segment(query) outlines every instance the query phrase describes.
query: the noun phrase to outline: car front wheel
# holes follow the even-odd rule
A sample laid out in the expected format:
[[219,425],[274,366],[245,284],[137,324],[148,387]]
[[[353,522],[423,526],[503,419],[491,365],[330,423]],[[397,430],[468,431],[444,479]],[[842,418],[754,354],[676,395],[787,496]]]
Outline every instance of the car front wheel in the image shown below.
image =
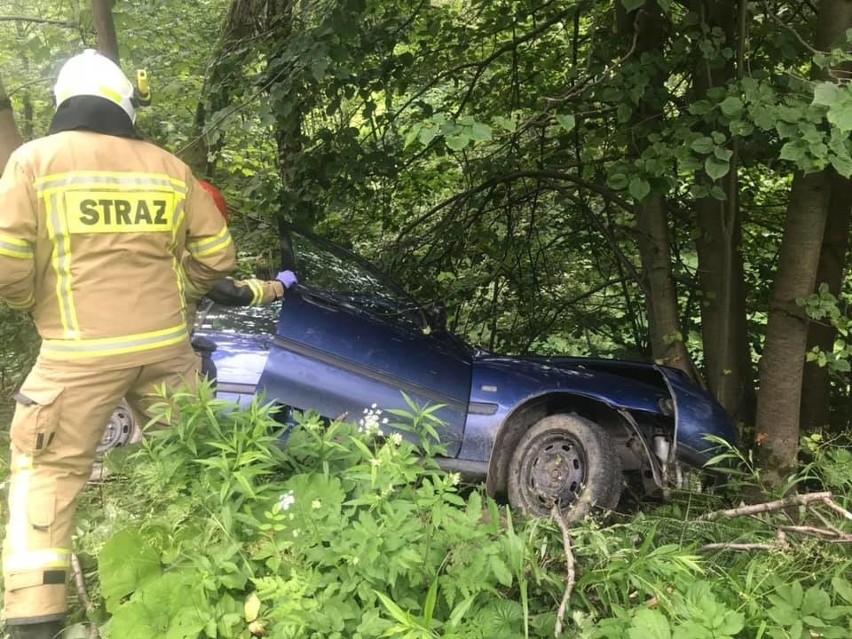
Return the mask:
[[558,414],[545,417],[532,426],[521,439],[512,455],[508,477],[508,498],[511,505],[531,516],[549,517],[554,504],[558,505],[566,521],[570,523],[581,520],[595,508],[608,510],[616,507],[621,493],[622,483],[621,463],[612,439],[605,431],[594,423],[575,414]]

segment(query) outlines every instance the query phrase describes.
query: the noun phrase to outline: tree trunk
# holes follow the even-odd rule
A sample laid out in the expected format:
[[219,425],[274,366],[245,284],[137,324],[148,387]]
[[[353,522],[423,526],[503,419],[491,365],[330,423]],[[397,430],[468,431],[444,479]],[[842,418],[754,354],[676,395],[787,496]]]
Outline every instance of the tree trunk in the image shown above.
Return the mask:
[[686,349],[681,330],[677,302],[677,293],[671,266],[672,261],[667,220],[666,199],[661,193],[651,193],[643,203],[636,206],[638,245],[643,268],[643,273],[647,288],[646,303],[648,310],[651,335],[652,352],[654,359],[666,365],[681,369],[692,375],[694,371],[692,361]]
[[808,323],[803,310],[797,304],[796,300],[810,295],[814,288],[830,192],[830,180],[826,171],[805,175],[797,174],[793,180],[775,281],[770,304],[763,355],[760,365],[760,388],[757,407],[756,438],[763,467],[769,472],[768,481],[776,484],[795,469],[798,446],[800,401]]
[[10,101],[8,97],[1,76],[0,79],[0,173],[1,175],[10,155],[23,141],[16,125]]
[[[795,300],[807,297],[813,292],[817,273],[831,192],[831,172],[825,170],[807,175],[797,173],[793,179],[769,312],[763,355],[760,365],[760,389],[758,399],[755,437],[761,464],[766,471],[765,478],[772,484],[780,484],[786,475],[796,469],[797,461],[802,384],[809,322]],[[843,41],[846,29],[852,26],[852,3],[847,0],[821,0],[814,43],[819,50],[828,50],[831,44]]]
[[242,41],[246,38],[255,35],[258,30],[257,20],[262,7],[254,0],[232,0],[222,27],[220,36],[211,58],[211,62],[194,118],[192,140],[182,152],[180,157],[198,174],[212,178],[215,171],[215,158],[224,143],[224,136],[220,134],[211,149],[207,135],[209,126],[219,126],[219,123],[209,123],[209,118],[227,107],[231,101],[231,94],[227,80],[228,76],[238,75],[251,49],[242,45]]
[[[684,342],[678,309],[676,288],[671,265],[671,254],[666,200],[664,194],[652,191],[635,209],[638,238],[638,247],[643,268],[646,300],[651,336],[652,357],[657,361],[680,369],[694,377],[694,366]],[[636,35],[636,58],[641,59],[645,53],[660,57],[666,38],[667,20],[661,13],[655,0],[650,0],[637,12],[625,13],[621,3],[617,3],[619,31],[631,39]],[[637,158],[646,146],[650,127],[662,126],[663,118],[662,108],[665,100],[664,81],[660,67],[652,64],[645,67],[656,71],[631,120],[634,138],[629,153]]]
[[[839,296],[844,274],[852,213],[852,180],[833,174],[831,180],[831,194],[816,279],[817,286],[825,282],[833,296]],[[818,366],[816,362],[805,362],[800,419],[800,426],[808,432],[827,426],[830,420],[830,380],[828,368]],[[830,352],[833,348],[836,335],[835,329],[826,322],[811,322],[808,330],[807,351],[817,347],[822,351]]]
[[97,46],[100,53],[114,61],[117,65],[119,62],[119,51],[117,38],[112,13],[112,4],[111,0],[92,0],[91,5],[97,38]]
[[[709,196],[696,200],[698,232],[696,243],[698,258],[698,276],[702,297],[701,312],[706,382],[711,393],[738,423],[753,426],[756,399],[747,328],[745,289],[741,248],[741,218],[738,193],[738,171],[739,151],[737,142],[733,140],[729,146],[732,152],[729,174],[723,178],[720,185],[725,193],[725,202]],[[737,51],[742,32],[737,38],[738,24],[742,30],[744,4],[734,0],[729,2],[696,2],[694,9],[708,29],[721,29],[725,35],[726,45]],[[735,76],[733,58],[709,60],[702,54],[696,63],[693,81],[697,99],[703,99],[711,88],[725,86]],[[702,170],[696,177],[697,183],[709,185],[712,181]]]
[[[305,228],[311,228],[315,222],[314,207],[300,196],[298,189],[298,177],[300,170],[298,159],[303,147],[302,142],[302,129],[305,106],[301,97],[297,97],[294,104],[284,113],[279,113],[276,118],[275,135],[277,150],[278,171],[281,182],[279,197],[282,214]],[[270,26],[274,25],[279,38],[287,39],[292,35],[294,16],[294,0],[277,0],[271,4],[268,18]],[[275,65],[278,61],[274,56],[270,62]],[[297,91],[291,91],[291,96],[297,96]]]

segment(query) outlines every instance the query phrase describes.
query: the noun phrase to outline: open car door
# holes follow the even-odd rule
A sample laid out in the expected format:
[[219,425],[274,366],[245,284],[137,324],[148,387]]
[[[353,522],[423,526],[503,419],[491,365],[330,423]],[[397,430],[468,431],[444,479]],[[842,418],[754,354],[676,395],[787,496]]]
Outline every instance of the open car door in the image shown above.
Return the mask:
[[[282,225],[283,266],[296,272],[300,283],[287,291],[268,360],[259,384],[267,396],[298,410],[313,409],[329,419],[342,418],[356,423],[371,406],[409,410],[403,398],[403,392],[421,406],[442,404],[437,416],[447,425],[440,437],[450,456],[455,456],[460,448],[470,395],[472,354],[466,346],[431,329],[419,305],[406,293],[360,258],[326,241]],[[392,422],[398,418],[385,414]]]

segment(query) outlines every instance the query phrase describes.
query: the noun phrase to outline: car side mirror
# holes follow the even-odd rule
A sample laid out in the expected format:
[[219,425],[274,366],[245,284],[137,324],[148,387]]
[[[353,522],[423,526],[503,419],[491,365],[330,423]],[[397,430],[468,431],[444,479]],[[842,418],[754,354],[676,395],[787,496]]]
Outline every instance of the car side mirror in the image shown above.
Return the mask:
[[437,301],[430,304],[425,310],[426,317],[430,327],[435,331],[445,332],[447,329],[447,316],[446,307],[443,301]]

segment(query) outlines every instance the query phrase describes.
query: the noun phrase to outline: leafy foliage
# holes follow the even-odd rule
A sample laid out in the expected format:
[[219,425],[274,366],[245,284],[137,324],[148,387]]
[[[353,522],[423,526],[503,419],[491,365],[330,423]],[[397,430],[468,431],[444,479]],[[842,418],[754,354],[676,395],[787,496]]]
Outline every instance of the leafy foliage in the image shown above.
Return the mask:
[[[430,441],[429,430],[437,425],[428,408],[388,417],[377,407],[367,408],[360,427],[303,415],[296,426],[285,426],[274,420],[274,408],[258,401],[244,411],[214,398],[203,388],[198,398],[181,393],[159,406],[162,416],[180,416],[174,429],[150,432],[141,449],[110,459],[116,481],[88,494],[77,540],[97,610],[88,619],[101,626],[102,637],[267,637],[553,637],[556,604],[565,586],[561,533],[553,521],[518,521],[512,512],[438,468],[417,443]],[[753,519],[702,521],[697,516],[720,505],[717,497],[686,493],[656,511],[603,528],[590,518],[571,530],[579,570],[577,586],[569,603],[569,636],[592,638],[638,637],[743,639],[762,629],[772,637],[803,636],[812,630],[842,637],[852,622],[848,556],[812,540],[794,549],[748,555],[700,550],[706,543],[760,537],[772,524]],[[851,500],[844,459],[817,442],[810,448],[820,469],[842,499]],[[413,429],[408,437],[382,433],[388,427]],[[286,446],[277,438],[286,431]],[[811,472],[806,481],[821,481]]]

